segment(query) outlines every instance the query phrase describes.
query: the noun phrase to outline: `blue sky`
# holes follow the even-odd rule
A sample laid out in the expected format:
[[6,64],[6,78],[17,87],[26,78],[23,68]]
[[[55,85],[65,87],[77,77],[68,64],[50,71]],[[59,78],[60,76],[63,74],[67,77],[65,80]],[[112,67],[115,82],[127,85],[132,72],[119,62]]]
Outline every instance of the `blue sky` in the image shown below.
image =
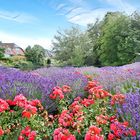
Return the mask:
[[88,23],[94,23],[97,18],[102,19],[107,11],[121,11],[130,14],[134,11],[140,9],[140,0],[0,0],[0,40],[3,42],[14,42],[23,48],[25,48],[29,45],[39,44],[46,48],[51,49],[51,41],[57,30],[71,27],[73,25],[78,25],[85,28]]

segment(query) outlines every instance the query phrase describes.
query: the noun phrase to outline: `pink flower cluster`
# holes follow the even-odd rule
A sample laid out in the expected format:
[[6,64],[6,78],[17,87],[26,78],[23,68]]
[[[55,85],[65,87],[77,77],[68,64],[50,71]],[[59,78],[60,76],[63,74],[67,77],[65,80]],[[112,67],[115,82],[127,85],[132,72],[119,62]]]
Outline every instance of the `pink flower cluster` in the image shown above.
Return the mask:
[[[6,100],[6,101],[2,99],[0,99],[0,112],[2,112],[6,110],[10,109],[11,106],[17,106],[23,109],[24,109],[22,113],[22,116],[28,118],[29,118],[33,115],[37,113],[37,107],[41,106],[42,108],[41,102],[38,100],[37,99],[35,100],[28,101],[25,96],[22,95],[22,94],[18,94],[20,95],[15,96],[14,100]],[[13,112],[13,110],[10,110],[10,112]]]
[[[14,100],[6,100],[0,99],[0,113],[4,113],[4,111],[9,110],[9,112],[11,112],[11,113],[15,111],[13,107],[17,106],[18,107],[22,110],[22,117],[26,117],[26,118],[30,119],[31,116],[37,113],[38,110],[43,110],[43,106],[42,106],[40,101],[36,99],[37,100],[27,100],[27,98],[21,94],[15,96]],[[36,134],[36,132],[35,131],[31,131],[31,129],[28,125],[24,130],[22,130],[18,139],[19,140],[27,140],[25,139],[31,140],[35,140]],[[6,134],[7,130],[3,130],[1,126],[0,128],[0,136],[3,136],[1,135]],[[14,110],[10,110],[11,108]]]
[[69,130],[68,130],[64,128],[60,127],[60,128],[55,129],[53,135],[53,140],[76,140],[75,136],[70,133]]
[[85,140],[104,140],[104,137],[100,134],[102,130],[102,129],[97,127],[93,125],[94,126],[90,126],[88,131],[85,136]]
[[0,112],[4,112],[4,111],[9,109],[9,105],[8,104],[5,100],[1,99],[0,100]]
[[64,94],[63,93],[71,92],[71,88],[69,86],[65,85],[63,86],[62,87],[62,88],[58,86],[53,88],[53,90],[51,94],[50,95],[51,100],[52,99],[56,99],[57,98],[61,100],[62,99],[64,99]]
[[73,103],[69,106],[68,110],[63,110],[59,117],[59,125],[66,128],[67,127],[71,127],[75,129],[79,134],[80,132],[80,130],[82,126],[82,122],[84,121],[84,116],[83,107],[87,107],[93,104],[95,102],[91,99],[85,99],[87,98],[82,99],[81,97],[76,97],[78,98],[75,98]]
[[94,99],[100,99],[101,97],[101,99],[106,97],[113,96],[111,94],[106,91],[102,89],[102,85],[101,87],[97,81],[89,81],[87,86],[86,86],[85,90],[88,91],[89,94],[93,96]]
[[28,125],[26,128],[22,130],[19,137],[18,136],[18,140],[27,140],[25,139],[31,140],[35,140],[36,136],[36,132],[35,131],[31,131],[31,129]]
[[22,116],[28,118],[29,118],[33,115],[37,113],[37,108],[40,104],[41,105],[40,101],[36,99],[36,100],[29,101],[25,98],[27,97],[25,97],[21,94],[19,95],[18,95],[14,98],[13,103],[14,101],[16,105],[24,109],[22,113]]
[[125,101],[125,96],[123,94],[117,93],[116,95],[112,96],[111,103],[111,105],[115,105],[116,103],[123,104]]

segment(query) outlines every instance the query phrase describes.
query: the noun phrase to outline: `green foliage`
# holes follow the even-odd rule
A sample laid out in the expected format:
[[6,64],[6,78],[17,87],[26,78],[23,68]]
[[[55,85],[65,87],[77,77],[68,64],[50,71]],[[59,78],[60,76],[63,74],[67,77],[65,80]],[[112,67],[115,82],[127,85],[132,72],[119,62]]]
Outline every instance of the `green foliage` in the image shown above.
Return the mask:
[[58,31],[56,36],[55,37],[55,41],[53,43],[53,51],[55,55],[55,59],[58,60],[61,65],[69,65],[80,66],[84,65],[84,58],[87,54],[88,46],[89,46],[89,42],[87,34],[82,32],[79,28],[75,27],[72,27],[72,28],[68,30],[64,30],[63,32]]
[[81,66],[86,65],[103,66],[112,65],[110,66],[115,66],[127,64],[133,62],[136,56],[136,54],[140,52],[140,15],[138,12],[134,12],[131,17],[121,12],[108,12],[105,16],[103,20],[101,21],[97,20],[94,24],[89,24],[86,31],[82,31],[78,28],[76,27],[72,27],[71,29],[60,32],[55,36],[55,42],[53,42],[53,48],[55,56],[55,59],[60,63],[64,65],[72,65]]
[[[121,88],[120,87],[120,92],[125,94],[128,93],[135,93],[139,91],[140,91],[140,81],[136,80],[130,80],[128,81],[127,81],[120,86]],[[133,83],[133,84],[132,85],[132,83]]]
[[31,46],[28,46],[25,50],[25,54],[26,58],[28,61],[32,61],[32,50]]
[[75,46],[73,53],[73,58],[72,56],[70,60],[71,64],[73,64],[75,66],[81,66],[85,63],[84,62],[83,58],[84,60],[83,55],[83,51],[78,45],[76,48]]
[[91,65],[97,66],[101,66],[101,63],[99,59],[100,55],[99,53],[100,47],[99,41],[101,33],[101,28],[102,22],[99,22],[98,20],[94,23],[96,24],[89,24],[87,30],[88,36],[90,41],[91,47],[88,54],[86,61]]
[[2,48],[0,48],[0,58],[1,60],[4,56],[4,49]]
[[31,46],[28,46],[25,51],[25,55],[28,61],[31,61],[34,65],[43,66],[44,65],[45,57],[45,50],[42,46],[38,45],[34,45],[31,49]]
[[12,67],[13,65],[13,60],[12,62],[11,58],[1,58],[0,64],[4,66]]
[[130,63],[135,57],[136,49],[137,45],[134,39],[135,38],[135,34],[133,34],[133,30],[131,27],[131,22],[130,18],[125,15],[124,15],[121,13],[115,12],[117,13],[108,13],[106,16],[102,25],[102,33],[100,37],[100,51],[101,55],[100,56],[100,60],[102,63],[102,65],[122,65]]
[[30,61],[26,61],[22,60],[20,61],[14,62],[14,64],[13,64],[15,68],[18,68],[22,70],[30,70],[34,69],[34,66],[32,62]]
[[[23,108],[17,107],[18,106],[13,106],[12,109],[13,112],[8,111],[2,112],[0,112],[0,128],[2,127],[5,131],[4,135],[0,136],[0,140],[10,140],[10,139],[14,140],[18,139],[19,135],[20,135],[22,130],[26,128],[24,127],[30,126],[31,129],[36,131],[37,133],[37,135],[36,140],[46,139],[45,138],[45,137],[49,137],[48,140],[51,140],[52,138],[52,134],[55,128],[53,128],[58,126],[55,124],[52,125],[54,126],[49,125],[49,120],[47,112],[45,110],[41,112],[39,112],[39,111],[35,114],[29,119],[25,117],[22,117]],[[45,118],[44,115],[44,114],[46,114]]]

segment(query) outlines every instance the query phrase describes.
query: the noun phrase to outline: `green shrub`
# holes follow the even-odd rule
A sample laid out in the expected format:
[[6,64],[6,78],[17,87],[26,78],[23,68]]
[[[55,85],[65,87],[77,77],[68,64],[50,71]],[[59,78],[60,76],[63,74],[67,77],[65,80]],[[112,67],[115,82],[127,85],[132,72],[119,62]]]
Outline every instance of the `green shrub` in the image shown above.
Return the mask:
[[21,69],[22,70],[32,70],[34,67],[33,63],[29,61],[28,61],[20,60],[22,61],[14,62],[14,67],[17,68]]

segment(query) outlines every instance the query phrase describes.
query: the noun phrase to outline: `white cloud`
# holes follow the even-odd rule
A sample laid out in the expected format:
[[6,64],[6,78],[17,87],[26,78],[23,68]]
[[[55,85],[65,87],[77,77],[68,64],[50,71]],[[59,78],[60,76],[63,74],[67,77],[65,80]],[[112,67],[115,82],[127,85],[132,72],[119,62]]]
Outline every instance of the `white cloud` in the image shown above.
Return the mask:
[[83,6],[87,5],[87,1],[85,0],[69,0],[70,2],[78,6]]
[[66,5],[67,4],[61,3],[56,6],[56,10],[60,10],[64,8]]
[[51,39],[45,38],[46,37],[38,38],[32,38],[19,36],[3,32],[0,32],[0,41],[4,42],[5,43],[16,43],[16,44],[24,49],[29,45],[34,46],[32,45],[38,44],[47,49],[51,49]]
[[17,12],[2,10],[0,10],[0,18],[3,19],[14,21],[20,23],[29,23],[37,21],[37,18],[33,16],[26,13],[22,13],[20,12],[21,13]]
[[74,9],[70,8],[73,10],[67,12],[66,15],[67,18],[71,18],[78,15],[83,14],[87,12],[88,11],[80,7],[78,8],[72,8]]
[[116,10],[122,11],[128,13],[126,14],[130,14],[134,12],[137,8],[133,6],[127,2],[125,1],[127,0],[103,0],[101,1],[106,2],[110,5],[114,6]]
[[[80,13],[74,16],[74,13],[73,12],[66,16],[67,17],[69,22],[80,25],[85,26],[90,23],[95,23],[97,19],[101,20],[107,12],[109,10],[107,9],[102,9],[88,10],[83,10],[85,9],[81,10],[81,12],[78,12]],[[79,11],[79,9],[77,10]]]
[[100,19],[99,20],[103,19],[104,15],[109,11],[110,12],[118,11],[125,12],[130,15],[131,14],[136,10],[136,7],[135,7],[131,5],[127,2],[123,0],[98,0],[101,2],[106,4],[111,5],[111,8],[103,8],[93,9],[93,10],[89,7],[91,7],[86,0],[68,0],[74,4],[74,6],[64,7],[61,9],[59,14],[56,15],[65,15],[66,19],[71,23],[80,25],[85,26],[90,23],[95,23],[96,19]]
[[109,4],[113,6],[113,7],[109,9],[101,8],[93,10],[89,10],[88,8],[80,7],[73,10],[66,15],[67,20],[72,23],[80,25],[85,26],[90,23],[95,23],[96,19],[97,19],[101,20],[108,11],[119,11],[126,12],[128,14],[132,14],[136,9],[137,8],[131,5],[125,1],[121,0],[102,0],[103,2],[107,2]]

